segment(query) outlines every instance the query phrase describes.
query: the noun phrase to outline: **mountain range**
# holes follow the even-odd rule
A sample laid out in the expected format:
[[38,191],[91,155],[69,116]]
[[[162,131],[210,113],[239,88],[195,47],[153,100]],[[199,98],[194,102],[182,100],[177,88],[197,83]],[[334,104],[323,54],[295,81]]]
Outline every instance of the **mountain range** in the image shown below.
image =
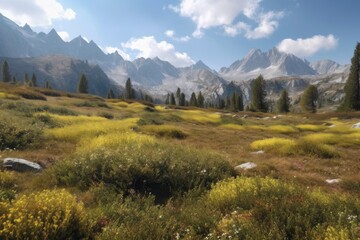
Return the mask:
[[[22,27],[0,14],[0,57],[10,59],[10,67],[15,64],[17,71],[11,74],[21,77],[26,71],[30,74],[36,72],[40,81],[50,81],[52,86],[69,91],[75,91],[74,87],[79,75],[83,72],[89,76],[90,92],[104,96],[109,88],[121,89],[127,78],[131,78],[135,86],[159,97],[164,96],[169,92],[174,92],[178,86],[188,96],[193,92],[202,91],[207,98],[224,97],[232,87],[231,81],[243,89],[245,100],[249,100],[250,92],[250,86],[247,81],[255,78],[261,73],[266,80],[281,81],[288,79],[292,81],[301,79],[307,83],[295,92],[302,91],[309,83],[322,79],[332,79],[334,75],[340,74],[343,84],[349,65],[342,65],[330,60],[324,60],[311,63],[292,54],[281,52],[275,47],[267,52],[263,52],[258,49],[253,49],[242,59],[237,60],[228,67],[223,67],[218,72],[210,68],[201,60],[189,67],[177,68],[170,63],[157,58],[139,58],[132,61],[125,60],[116,52],[106,55],[94,41],[87,42],[83,37],[79,36],[68,42],[63,41],[54,28],[48,33],[35,33],[27,23]],[[272,89],[268,92],[277,92]],[[270,88],[275,84],[269,84]],[[290,92],[294,92],[290,86]]]

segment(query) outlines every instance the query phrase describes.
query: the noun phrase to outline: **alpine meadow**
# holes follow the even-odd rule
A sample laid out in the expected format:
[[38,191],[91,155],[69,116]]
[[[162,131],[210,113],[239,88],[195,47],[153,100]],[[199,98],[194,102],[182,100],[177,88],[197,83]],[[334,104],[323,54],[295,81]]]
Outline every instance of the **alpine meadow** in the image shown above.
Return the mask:
[[356,21],[360,2],[348,0],[333,2],[325,0],[311,1],[226,0],[118,1],[19,0],[0,2],[0,232],[0,240],[122,239],[137,240],[184,239],[343,240],[360,240],[360,34]]

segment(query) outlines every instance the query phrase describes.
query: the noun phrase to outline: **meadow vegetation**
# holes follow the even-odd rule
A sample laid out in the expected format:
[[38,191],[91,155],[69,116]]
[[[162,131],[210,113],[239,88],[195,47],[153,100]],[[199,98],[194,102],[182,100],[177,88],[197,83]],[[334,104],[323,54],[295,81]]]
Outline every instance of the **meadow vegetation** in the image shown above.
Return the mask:
[[[20,157],[40,163],[45,169],[39,173],[18,173],[0,168],[0,239],[346,239],[360,239],[360,180],[358,174],[360,170],[360,130],[352,129],[351,125],[360,121],[359,115],[337,113],[312,115],[290,114],[275,119],[271,114],[246,112],[247,118],[242,118],[245,113],[232,114],[210,110],[183,107],[179,109],[158,105],[115,99],[107,100],[84,94],[72,94],[0,84],[0,157]],[[254,162],[258,166],[252,169],[235,171],[234,167],[245,162]],[[46,100],[26,97],[19,92],[28,90],[41,94]],[[325,179],[340,179],[339,183],[327,184]],[[263,154],[253,154],[259,150],[263,150]]]

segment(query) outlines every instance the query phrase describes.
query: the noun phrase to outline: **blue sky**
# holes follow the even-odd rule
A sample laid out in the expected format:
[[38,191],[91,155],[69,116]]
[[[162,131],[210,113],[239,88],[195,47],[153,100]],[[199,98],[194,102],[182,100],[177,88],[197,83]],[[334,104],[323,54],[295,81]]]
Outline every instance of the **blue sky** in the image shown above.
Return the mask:
[[34,30],[48,32],[54,27],[66,41],[81,35],[89,40],[93,40],[108,53],[117,49],[123,57],[131,60],[137,57],[151,57],[159,56],[162,60],[167,60],[177,66],[185,66],[201,60],[211,67],[217,70],[224,66],[228,66],[236,60],[242,58],[254,47],[266,51],[276,46],[282,51],[291,53],[311,61],[323,59],[331,59],[343,64],[350,62],[356,42],[360,40],[360,28],[358,22],[358,12],[360,8],[360,1],[356,0],[208,0],[75,0],[0,0],[0,12],[22,26],[26,21]]

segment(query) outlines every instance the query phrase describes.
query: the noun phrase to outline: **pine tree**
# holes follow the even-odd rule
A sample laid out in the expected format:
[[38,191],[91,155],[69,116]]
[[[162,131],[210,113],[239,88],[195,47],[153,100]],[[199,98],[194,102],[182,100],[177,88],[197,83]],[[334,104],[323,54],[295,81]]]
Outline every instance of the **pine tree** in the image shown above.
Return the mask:
[[17,84],[17,80],[15,76],[13,76],[12,81],[11,83],[16,85]]
[[265,98],[266,97],[265,82],[265,81],[262,76],[263,75],[259,75],[252,83],[251,87],[252,93],[252,99],[251,103],[252,109],[256,110],[254,111],[266,112],[267,110],[267,106]]
[[344,88],[345,94],[344,102],[343,103],[341,107],[344,110],[360,110],[360,56],[360,43],[358,42],[354,51],[354,54],[351,60],[351,64],[350,73]]
[[176,96],[177,104],[180,105],[180,99],[181,93],[181,89],[178,87],[176,91],[175,98]]
[[165,104],[168,105],[170,104],[170,95],[168,92],[165,102]]
[[33,87],[37,87],[37,80],[35,75],[33,72],[31,80],[31,86]]
[[290,111],[290,99],[288,95],[288,93],[286,89],[284,89],[281,93],[280,97],[277,103],[277,108],[278,112],[282,113],[286,113]]
[[235,109],[239,111],[244,111],[243,97],[241,91],[237,96],[236,101],[236,105]]
[[134,97],[134,93],[132,85],[130,78],[128,78],[125,85],[125,99],[133,99]]
[[148,102],[153,103],[153,98],[149,95],[145,94],[144,99],[144,100]]
[[114,99],[115,97],[115,96],[111,88],[110,88],[108,92],[107,97],[109,99]]
[[47,89],[51,89],[51,86],[49,82],[47,80],[45,83],[45,88]]
[[180,94],[179,105],[181,106],[185,106],[186,104],[185,94],[183,93]]
[[171,93],[170,96],[170,103],[168,104],[172,105],[176,105],[176,103],[174,93]]
[[10,82],[11,80],[11,76],[8,63],[6,60],[3,62],[2,73],[2,78],[3,82]]
[[203,96],[201,90],[198,94],[197,99],[197,106],[201,108],[204,108],[204,102],[205,100]]
[[81,74],[80,79],[78,83],[78,86],[77,91],[80,93],[88,93],[88,83],[86,78],[84,74]]
[[301,107],[303,111],[308,112],[315,113],[316,111],[316,104],[318,97],[318,92],[317,88],[313,85],[309,85],[309,86],[304,92],[301,97],[301,102],[300,100]]
[[189,103],[190,106],[192,106],[196,107],[197,105],[197,101],[196,96],[194,92],[192,92]]
[[24,78],[24,85],[26,86],[30,86],[31,82],[30,84],[30,80],[27,73],[25,73]]

